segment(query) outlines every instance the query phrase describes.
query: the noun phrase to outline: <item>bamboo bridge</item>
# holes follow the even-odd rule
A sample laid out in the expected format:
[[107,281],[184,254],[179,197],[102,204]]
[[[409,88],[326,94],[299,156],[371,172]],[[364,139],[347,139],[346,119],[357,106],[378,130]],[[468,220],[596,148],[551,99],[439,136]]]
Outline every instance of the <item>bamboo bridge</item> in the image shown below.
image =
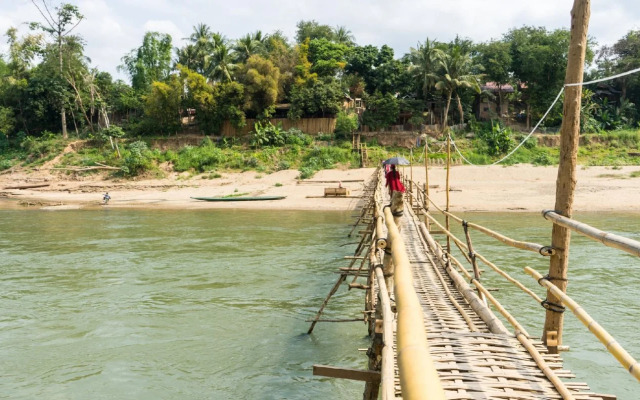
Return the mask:
[[[463,220],[430,201],[428,186],[405,179],[406,192],[402,203],[390,202],[380,168],[365,187],[365,202],[350,234],[358,227],[366,226],[348,267],[340,268],[340,276],[312,323],[308,333],[313,330],[330,298],[344,281],[350,278],[349,288],[363,289],[365,293],[365,316],[372,342],[368,350],[369,370],[359,370],[319,365],[313,366],[316,375],[365,381],[364,399],[541,399],[612,400],[616,395],[592,393],[586,383],[574,382],[574,374],[564,368],[558,351],[563,349],[561,342],[561,326],[546,331],[542,341],[531,336],[481,282],[480,261],[544,306],[548,314],[555,317],[568,308],[580,319],[635,378],[640,380],[640,366],[614,339],[553,283],[563,280],[542,275],[527,266],[525,271],[550,291],[545,301],[473,249],[470,231],[483,233],[509,246],[538,253],[542,258],[558,255],[553,247],[514,240],[484,227]],[[640,256],[640,243],[595,229],[550,211],[544,211],[544,218],[612,247]],[[459,239],[451,231],[450,220],[464,226],[465,238]],[[466,260],[459,260],[452,254],[451,241]],[[443,214],[446,221],[443,225],[431,213],[431,209]],[[442,245],[433,238],[445,234]],[[561,301],[551,301],[551,294],[557,296]]]
[[[393,192],[391,198],[383,186],[382,170],[378,169],[365,188],[361,212],[350,234],[358,227],[366,226],[348,267],[340,268],[340,276],[313,320],[308,333],[322,320],[321,316],[331,297],[348,278],[352,278],[349,287],[363,290],[365,294],[365,318],[371,339],[366,370],[314,365],[314,375],[365,381],[363,399],[416,399],[437,400],[514,399],[522,400],[541,399],[612,400],[614,395],[593,393],[586,383],[575,382],[573,373],[564,368],[559,353],[567,349],[562,343],[564,312],[569,309],[633,377],[640,381],[640,365],[583,309],[566,294],[571,231],[609,246],[640,257],[640,242],[602,231],[571,219],[575,189],[580,118],[580,102],[590,8],[590,0],[573,0],[571,39],[565,84],[556,99],[565,91],[555,209],[543,211],[543,217],[553,223],[551,246],[515,240],[481,226],[463,220],[449,212],[449,172],[451,168],[451,136],[443,129],[447,142],[446,206],[435,205],[429,195],[428,164],[428,142],[424,146],[425,182],[420,184],[405,176],[406,193]],[[516,249],[536,252],[542,257],[549,257],[549,273],[544,276],[528,266],[524,271],[547,290],[545,300],[482,255],[474,251],[470,231],[479,232]],[[545,308],[545,322],[540,339],[532,336],[483,284],[479,262],[526,293]],[[451,230],[451,220],[464,229],[464,239],[457,238]],[[434,217],[432,211],[438,213],[444,224]]]

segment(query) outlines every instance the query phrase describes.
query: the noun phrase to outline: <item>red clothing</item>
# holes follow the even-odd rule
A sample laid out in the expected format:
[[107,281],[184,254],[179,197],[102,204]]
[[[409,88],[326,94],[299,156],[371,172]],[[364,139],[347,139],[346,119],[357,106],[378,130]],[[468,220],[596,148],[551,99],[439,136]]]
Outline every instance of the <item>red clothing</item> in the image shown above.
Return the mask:
[[386,181],[386,186],[389,187],[390,193],[394,191],[405,192],[405,188],[400,180],[400,176],[399,172],[395,170],[391,170],[385,175]]

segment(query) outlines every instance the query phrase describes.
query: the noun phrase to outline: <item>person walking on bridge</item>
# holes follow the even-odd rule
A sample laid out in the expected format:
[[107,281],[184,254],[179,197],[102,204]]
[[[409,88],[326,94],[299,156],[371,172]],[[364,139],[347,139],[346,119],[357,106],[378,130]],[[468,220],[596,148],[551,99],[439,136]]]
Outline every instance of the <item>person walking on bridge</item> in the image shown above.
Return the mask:
[[389,189],[390,197],[393,197],[393,192],[396,191],[401,193],[405,193],[405,188],[401,181],[399,172],[396,169],[396,165],[390,165],[390,170],[385,174],[386,181],[386,185]]

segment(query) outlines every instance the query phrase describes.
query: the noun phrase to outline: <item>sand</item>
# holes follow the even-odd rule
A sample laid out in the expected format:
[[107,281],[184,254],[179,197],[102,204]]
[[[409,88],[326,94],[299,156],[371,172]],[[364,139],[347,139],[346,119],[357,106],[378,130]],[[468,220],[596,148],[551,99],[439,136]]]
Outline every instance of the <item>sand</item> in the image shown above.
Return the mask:
[[[100,175],[84,177],[48,171],[16,172],[0,175],[0,208],[63,210],[68,209],[119,208],[172,209],[209,209],[214,208],[312,210],[349,210],[357,208],[362,201],[364,182],[373,177],[374,168],[322,170],[308,181],[300,183],[297,179],[299,172],[295,170],[285,170],[270,174],[258,173],[253,171],[238,173],[221,173],[221,177],[210,179],[208,174],[191,176],[187,174],[173,174],[163,179],[109,180]],[[536,212],[554,208],[557,168],[526,165],[510,166],[453,166],[451,172],[450,209],[455,212],[473,211],[478,212]],[[638,165],[615,169],[608,167],[578,167],[574,212],[640,212],[640,177],[631,177],[632,172],[640,171]],[[444,206],[446,170],[443,166],[434,166],[429,169],[430,194],[437,204]],[[225,196],[243,194],[248,196],[275,195],[287,197],[282,200],[247,202],[208,202],[195,200],[190,197],[212,196]],[[337,181],[350,190],[351,197],[343,198],[323,197],[325,187],[338,187]],[[425,182],[424,166],[417,166],[412,169],[408,167],[401,168],[401,172],[419,182]],[[7,189],[11,186],[46,184],[50,186],[28,189]],[[108,191],[112,199],[107,206],[101,205],[102,195]]]

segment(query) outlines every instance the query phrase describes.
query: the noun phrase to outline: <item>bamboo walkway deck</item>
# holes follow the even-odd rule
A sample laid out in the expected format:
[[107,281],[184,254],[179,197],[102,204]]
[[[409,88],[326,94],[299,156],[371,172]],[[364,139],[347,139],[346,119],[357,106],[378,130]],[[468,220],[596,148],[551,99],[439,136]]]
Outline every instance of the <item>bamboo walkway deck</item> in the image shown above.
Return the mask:
[[[538,367],[529,353],[513,335],[491,333],[483,321],[471,308],[453,284],[444,268],[438,264],[419,230],[417,218],[406,206],[401,231],[413,272],[414,286],[422,307],[429,348],[445,392],[448,399],[561,399],[562,397]],[[569,371],[564,369],[559,355],[548,354],[544,345],[537,339],[534,344],[552,370],[563,380],[575,399],[611,399],[616,397],[592,393],[586,384],[565,380],[575,376]],[[446,294],[444,284],[472,324],[473,329]],[[395,398],[402,398],[396,365],[395,380]]]

